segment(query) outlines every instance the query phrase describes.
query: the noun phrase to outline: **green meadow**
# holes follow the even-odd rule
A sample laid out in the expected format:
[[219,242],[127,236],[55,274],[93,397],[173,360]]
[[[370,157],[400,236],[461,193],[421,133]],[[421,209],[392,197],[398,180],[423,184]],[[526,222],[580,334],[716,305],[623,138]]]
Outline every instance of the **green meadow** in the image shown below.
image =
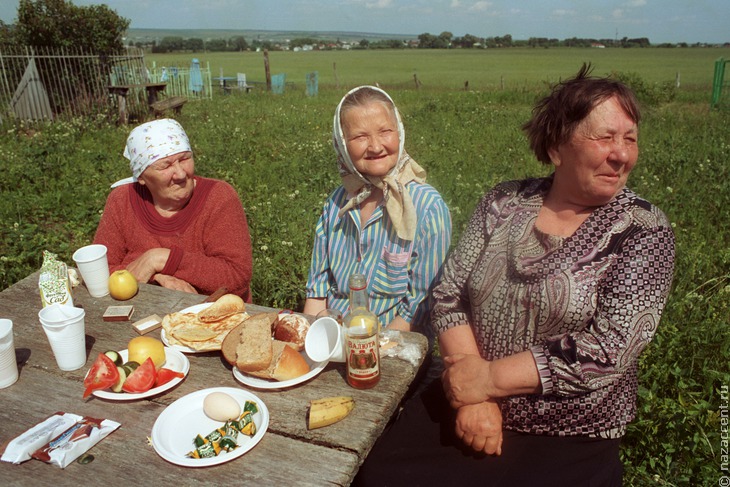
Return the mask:
[[[193,141],[197,174],[227,180],[237,189],[248,216],[253,243],[254,262],[253,297],[256,304],[301,310],[314,229],[324,199],[339,183],[331,141],[332,112],[347,88],[375,82],[389,90],[403,114],[408,152],[428,170],[428,181],[441,192],[452,212],[456,243],[481,195],[501,180],[548,174],[550,169],[535,162],[519,126],[529,118],[533,102],[548,89],[548,84],[574,74],[585,60],[593,62],[597,74],[615,73],[634,87],[643,103],[639,162],[629,178],[630,187],[666,212],[677,236],[677,256],[673,289],[655,339],[640,359],[639,412],[622,444],[626,486],[716,485],[727,469],[730,327],[730,112],[709,108],[714,59],[730,56],[730,49],[514,49],[471,51],[380,51],[270,52],[271,73],[286,73],[289,84],[284,95],[267,94],[260,83],[252,93],[215,94],[212,100],[187,102],[179,118]],[[92,240],[111,183],[130,172],[121,151],[130,128],[116,126],[112,116],[29,127],[6,125],[0,130],[0,233],[0,290],[39,269],[43,250],[53,251],[70,264],[72,251]],[[245,72],[250,81],[264,83],[263,53],[157,55],[146,58],[149,65],[187,65],[193,56],[210,65],[213,75]],[[318,70],[320,82],[319,96],[306,97],[304,87],[305,73]],[[416,74],[422,85],[416,90],[412,75]]]
[[[287,81],[303,87],[306,73],[318,71],[320,86],[336,88],[368,83],[410,89],[415,86],[413,75],[418,76],[422,89],[441,90],[462,90],[467,80],[471,90],[526,90],[545,82],[553,82],[577,70],[583,62],[592,62],[598,74],[607,74],[613,71],[638,73],[645,81],[653,83],[666,82],[675,83],[678,75],[680,85],[689,88],[704,87],[712,83],[713,65],[717,57],[730,57],[730,48],[655,48],[633,49],[569,48],[547,49],[541,48],[512,48],[508,49],[465,49],[443,50],[417,49],[399,50],[310,51],[306,52],[269,51],[270,73],[286,73]],[[264,52],[229,52],[198,53],[153,54],[145,56],[149,64],[189,66],[192,58],[198,58],[203,66],[209,64],[213,76],[218,76],[222,69],[225,76],[235,76],[239,72],[247,73],[247,79],[256,82],[265,82]]]

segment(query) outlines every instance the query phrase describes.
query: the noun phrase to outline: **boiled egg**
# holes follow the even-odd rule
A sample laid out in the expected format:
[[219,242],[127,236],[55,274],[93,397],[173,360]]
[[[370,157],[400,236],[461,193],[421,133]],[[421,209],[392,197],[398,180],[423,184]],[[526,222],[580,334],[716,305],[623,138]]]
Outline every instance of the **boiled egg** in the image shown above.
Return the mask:
[[212,392],[205,397],[203,404],[204,413],[210,418],[216,421],[226,421],[230,419],[237,419],[241,413],[241,408],[238,402],[234,398],[227,394],[222,392]]

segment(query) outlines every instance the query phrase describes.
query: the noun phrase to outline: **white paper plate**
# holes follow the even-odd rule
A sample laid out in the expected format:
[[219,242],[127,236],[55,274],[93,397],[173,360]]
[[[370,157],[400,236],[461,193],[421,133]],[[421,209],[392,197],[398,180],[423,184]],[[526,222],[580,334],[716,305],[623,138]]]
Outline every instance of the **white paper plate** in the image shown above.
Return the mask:
[[[255,395],[242,389],[223,387],[217,387],[197,391],[180,398],[167,407],[158,417],[153,426],[151,436],[154,449],[161,457],[173,464],[190,467],[205,467],[225,463],[241,456],[253,448],[261,439],[268,429],[269,419],[269,412],[265,404]],[[238,438],[239,447],[230,452],[224,452],[213,458],[196,459],[186,457],[187,453],[194,450],[194,439],[198,434],[205,436],[223,424],[219,421],[215,421],[206,416],[203,410],[203,402],[206,396],[213,392],[223,392],[237,400],[242,411],[246,400],[255,401],[259,411],[253,417],[257,432],[252,438],[239,433]]]
[[[202,351],[196,350],[192,348],[182,345],[169,343],[166,332],[163,327],[161,330],[161,339],[163,343],[167,346],[175,349],[181,352],[194,354],[210,352],[212,350]],[[209,307],[214,303],[200,303],[200,304],[191,306],[178,312],[181,313],[196,314],[204,309]]]
[[236,380],[248,386],[260,389],[281,389],[288,388],[307,381],[318,375],[327,365],[328,361],[320,362],[315,362],[302,351],[301,354],[310,366],[310,372],[294,379],[284,381],[268,380],[248,375],[241,372],[234,366],[233,369],[233,374]]
[[[185,378],[176,377],[169,382],[161,386],[153,388],[143,393],[125,393],[127,392],[116,393],[106,389],[93,391],[92,394],[97,397],[115,401],[125,401],[141,399],[159,394],[168,390],[174,387]],[[177,372],[182,372],[186,377],[189,371],[190,365],[188,358],[178,351],[169,347],[165,347],[166,363],[162,366]],[[128,349],[118,351],[124,362],[128,361]]]

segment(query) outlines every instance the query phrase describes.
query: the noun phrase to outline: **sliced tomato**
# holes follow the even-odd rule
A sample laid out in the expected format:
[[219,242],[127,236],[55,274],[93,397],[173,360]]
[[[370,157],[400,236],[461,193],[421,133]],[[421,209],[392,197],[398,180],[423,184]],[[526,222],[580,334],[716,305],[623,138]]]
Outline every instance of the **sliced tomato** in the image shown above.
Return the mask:
[[157,374],[154,363],[149,356],[142,365],[141,365],[130,374],[125,381],[122,387],[122,391],[129,393],[142,393],[151,389],[155,382]]
[[184,378],[184,373],[165,368],[162,368],[157,371],[157,378],[155,383],[155,387],[161,386],[167,383],[176,378]]
[[119,373],[115,364],[106,354],[100,353],[84,380],[85,392],[84,390],[83,398],[87,397],[94,391],[108,388],[115,384],[119,378]]

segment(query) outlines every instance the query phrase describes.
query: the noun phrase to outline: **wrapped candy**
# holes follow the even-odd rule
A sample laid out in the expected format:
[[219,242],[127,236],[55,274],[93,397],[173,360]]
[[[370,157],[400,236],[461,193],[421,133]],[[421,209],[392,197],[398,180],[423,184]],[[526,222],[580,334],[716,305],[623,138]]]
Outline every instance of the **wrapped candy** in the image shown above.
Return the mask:
[[254,401],[246,401],[243,411],[238,419],[226,421],[224,425],[217,428],[204,437],[198,434],[194,440],[195,449],[188,453],[187,457],[200,459],[201,458],[209,458],[217,456],[220,452],[228,452],[233,450],[238,447],[238,435],[243,434],[250,437],[254,436],[256,432],[256,426],[253,420],[253,415],[258,412],[258,408]]

